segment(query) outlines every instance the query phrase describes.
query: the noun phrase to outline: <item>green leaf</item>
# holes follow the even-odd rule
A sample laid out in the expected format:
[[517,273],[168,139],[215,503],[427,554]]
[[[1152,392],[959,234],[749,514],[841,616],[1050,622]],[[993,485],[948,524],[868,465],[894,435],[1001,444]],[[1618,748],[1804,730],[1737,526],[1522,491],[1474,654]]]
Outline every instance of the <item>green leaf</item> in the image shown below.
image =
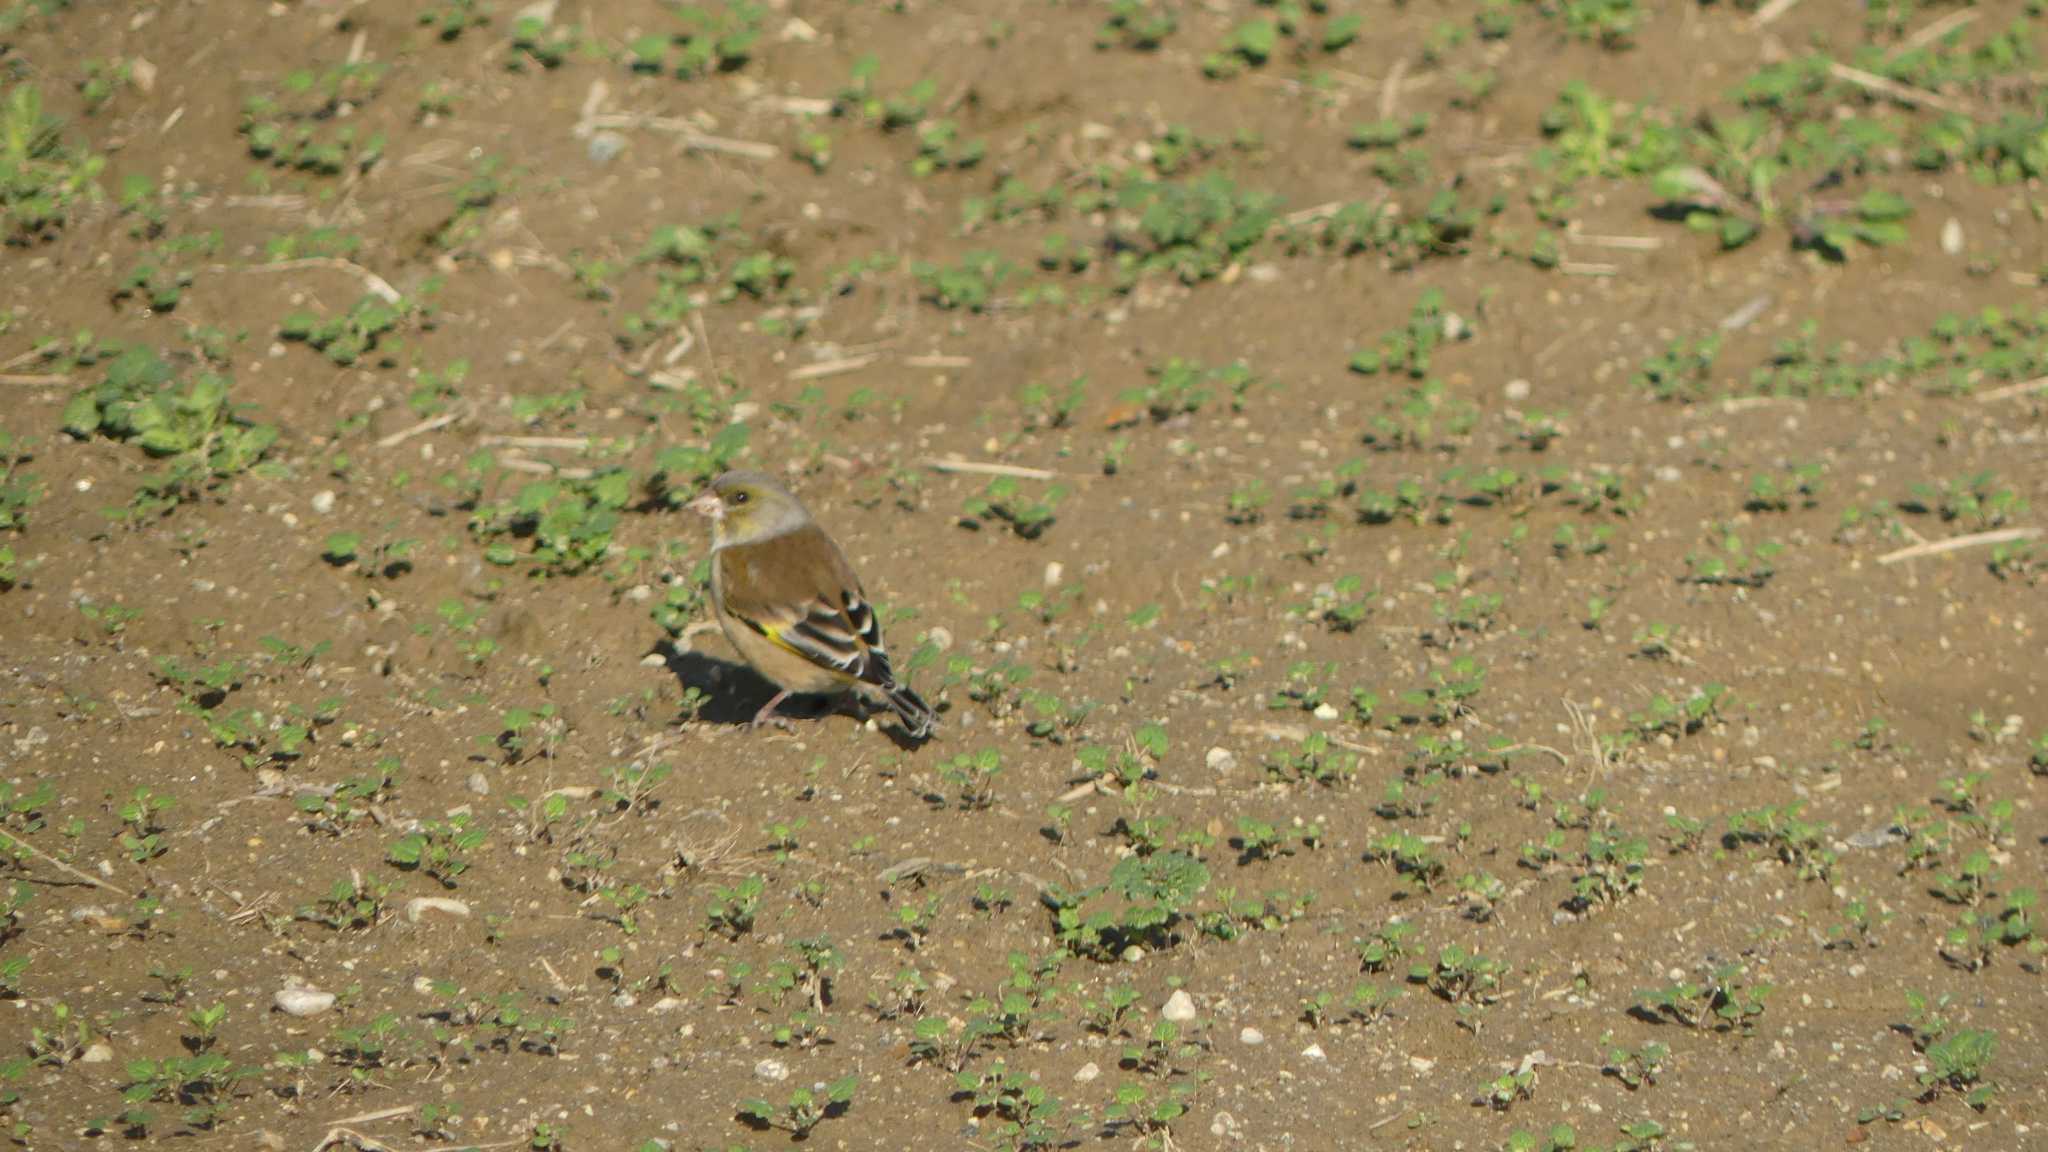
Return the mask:
[[1883,222],[1904,220],[1912,214],[1911,204],[1901,195],[1887,189],[1874,188],[1867,191],[1857,200],[1856,213],[1864,220],[1870,222]]
[[852,1100],[858,1085],[858,1074],[850,1074],[830,1083],[827,1087],[827,1099],[832,1103],[843,1104]]
[[101,423],[100,408],[94,392],[85,391],[77,394],[67,404],[62,415],[63,428],[68,433],[80,439],[88,439],[97,432]]
[[1167,753],[1169,744],[1167,734],[1163,725],[1153,722],[1141,726],[1135,733],[1134,738],[1141,748],[1155,759],[1163,759]]
[[1269,60],[1278,45],[1279,29],[1274,22],[1266,20],[1253,20],[1238,26],[1232,36],[1232,49],[1246,60],[1254,64],[1262,64]]
[[1362,30],[1364,22],[1364,15],[1354,12],[1332,19],[1325,28],[1322,40],[1323,51],[1335,52],[1349,45],[1355,41]]

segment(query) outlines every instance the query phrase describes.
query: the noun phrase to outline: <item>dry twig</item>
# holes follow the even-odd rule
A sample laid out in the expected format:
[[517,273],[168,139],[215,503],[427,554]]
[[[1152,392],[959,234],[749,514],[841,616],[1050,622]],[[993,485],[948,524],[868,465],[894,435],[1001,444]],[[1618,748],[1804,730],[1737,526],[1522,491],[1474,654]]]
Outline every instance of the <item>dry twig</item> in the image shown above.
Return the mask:
[[72,878],[92,886],[117,894],[128,900],[136,900],[137,896],[103,879],[54,858],[23,839],[0,832],[0,843],[26,852],[30,855],[56,868]]
[[1992,545],[2037,537],[2042,534],[2042,529],[2030,527],[2016,527],[1975,533],[1920,543],[1888,553],[1877,558],[1877,564],[1884,565],[1981,546]]
[[2008,385],[1982,393],[1976,394],[1974,398],[1978,403],[1991,403],[2014,397],[2048,390],[2048,377],[2041,377]]
[[464,414],[461,410],[451,410],[409,427],[382,437],[376,443],[377,448],[388,448],[393,447],[417,436],[442,428],[462,418]]
[[925,461],[925,466],[939,472],[951,474],[960,473],[1011,477],[1036,480],[1052,480],[1059,474],[1049,470],[995,463],[968,461],[954,457],[943,459],[930,459]]
[[822,378],[859,371],[873,364],[879,357],[875,353],[823,361],[801,367],[790,372],[787,377],[792,381],[802,381]]
[[1903,85],[1884,77],[1836,62],[1830,62],[1829,74],[1835,78],[1906,104],[1974,117],[1981,115],[1972,105]]
[[1756,12],[1749,23],[1752,29],[1763,27],[1775,21],[1783,16],[1798,4],[1801,0],[1771,0]]
[[381,276],[349,261],[331,257],[308,257],[254,265],[212,265],[208,270],[217,272],[232,271],[259,272],[289,271],[311,268],[322,268],[346,272],[359,278],[369,292],[390,304],[398,304],[403,298],[401,293]]

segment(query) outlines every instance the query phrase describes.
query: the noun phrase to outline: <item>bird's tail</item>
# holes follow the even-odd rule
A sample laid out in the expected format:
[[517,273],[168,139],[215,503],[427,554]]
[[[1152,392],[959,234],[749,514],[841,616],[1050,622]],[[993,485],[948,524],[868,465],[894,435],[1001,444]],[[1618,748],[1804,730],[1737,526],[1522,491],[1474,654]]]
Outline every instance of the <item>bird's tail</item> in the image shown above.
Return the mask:
[[937,714],[913,689],[899,683],[891,683],[883,689],[884,699],[889,707],[900,719],[908,735],[913,739],[922,740],[929,738],[937,723]]

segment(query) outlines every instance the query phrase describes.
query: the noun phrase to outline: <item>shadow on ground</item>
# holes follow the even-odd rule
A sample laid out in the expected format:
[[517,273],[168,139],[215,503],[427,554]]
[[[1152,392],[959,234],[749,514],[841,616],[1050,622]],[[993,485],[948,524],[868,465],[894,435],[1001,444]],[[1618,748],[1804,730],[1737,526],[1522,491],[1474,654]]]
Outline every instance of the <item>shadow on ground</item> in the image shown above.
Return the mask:
[[[775,687],[751,667],[694,651],[680,651],[666,642],[657,649],[682,688],[700,691],[706,701],[695,711],[695,720],[716,725],[744,727],[775,694]],[[823,720],[838,712],[863,720],[878,713],[883,719],[882,729],[899,749],[912,750],[927,742],[911,738],[887,713],[850,693],[842,695],[794,695],[783,702],[776,714],[799,725]]]

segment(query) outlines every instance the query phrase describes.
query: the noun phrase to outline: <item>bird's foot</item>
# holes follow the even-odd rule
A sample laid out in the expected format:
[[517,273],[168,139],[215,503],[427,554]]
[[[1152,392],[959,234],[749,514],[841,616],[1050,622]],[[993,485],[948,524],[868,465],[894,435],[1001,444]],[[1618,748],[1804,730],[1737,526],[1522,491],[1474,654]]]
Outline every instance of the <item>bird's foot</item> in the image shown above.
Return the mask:
[[757,712],[747,726],[749,731],[757,730],[764,725],[771,725],[786,731],[794,731],[794,725],[791,720],[777,714],[778,707],[791,693],[786,690],[778,693]]

